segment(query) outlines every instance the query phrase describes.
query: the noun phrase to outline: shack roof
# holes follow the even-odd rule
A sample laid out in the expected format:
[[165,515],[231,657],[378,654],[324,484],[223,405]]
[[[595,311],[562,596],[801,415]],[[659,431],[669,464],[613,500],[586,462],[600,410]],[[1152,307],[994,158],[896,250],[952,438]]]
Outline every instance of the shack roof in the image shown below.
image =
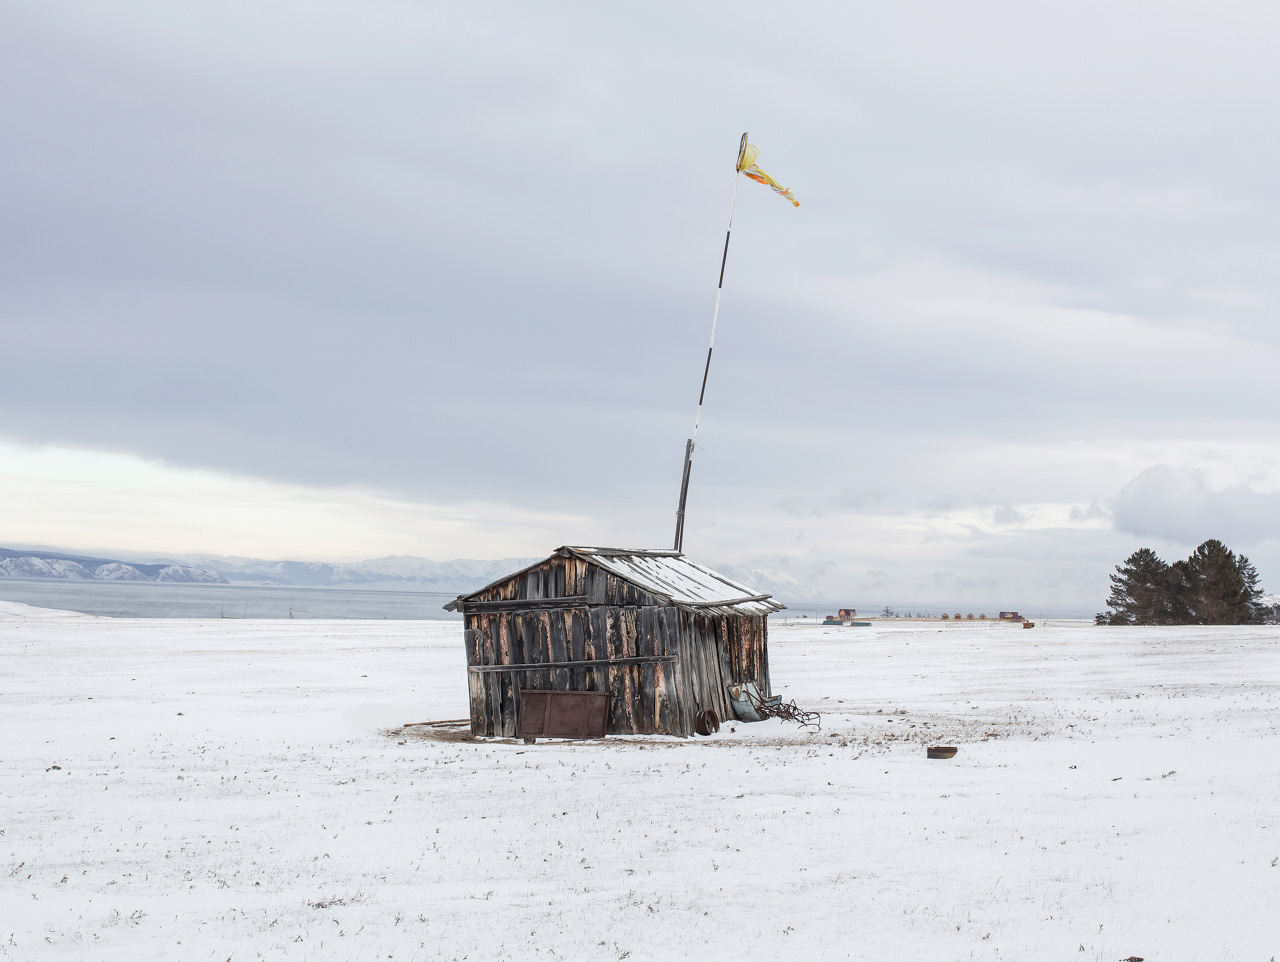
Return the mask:
[[[611,548],[607,547],[562,546],[549,557],[578,557],[611,573],[621,579],[675,607],[705,614],[761,615],[781,610],[786,607],[772,598],[692,560],[676,550]],[[449,610],[528,570],[544,563],[548,558],[520,571],[513,572],[470,594],[462,595],[444,607]]]

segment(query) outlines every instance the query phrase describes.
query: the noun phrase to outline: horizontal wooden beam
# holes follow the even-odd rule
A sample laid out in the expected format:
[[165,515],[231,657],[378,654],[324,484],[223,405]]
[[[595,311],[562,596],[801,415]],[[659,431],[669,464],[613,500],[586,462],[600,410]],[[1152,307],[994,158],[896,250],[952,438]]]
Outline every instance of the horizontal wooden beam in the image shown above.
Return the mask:
[[468,671],[475,673],[530,671],[560,668],[603,667],[617,665],[657,663],[668,663],[676,661],[675,655],[665,655],[663,656],[645,656],[610,659],[601,659],[549,662],[528,664],[468,666]]
[[512,599],[481,601],[472,601],[458,600],[456,608],[463,613],[481,613],[529,610],[542,610],[583,607],[587,605],[587,595],[577,595],[556,598],[536,599]]

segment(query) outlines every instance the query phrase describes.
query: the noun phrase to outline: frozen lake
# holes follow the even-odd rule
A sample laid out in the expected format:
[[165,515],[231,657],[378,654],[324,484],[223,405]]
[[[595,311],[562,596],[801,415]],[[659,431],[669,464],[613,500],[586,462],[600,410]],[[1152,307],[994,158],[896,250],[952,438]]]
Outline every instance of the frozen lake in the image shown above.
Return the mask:
[[456,593],[318,588],[287,586],[260,586],[82,581],[0,579],[0,600],[111,617],[138,618],[220,618],[281,619],[300,618],[424,620],[460,620],[460,616],[444,611],[441,606],[456,597]]
[[[388,732],[406,721],[463,717],[468,706],[458,623],[106,619],[0,603],[0,958],[29,960],[248,959],[867,959],[1264,960],[1280,953],[1280,742],[1280,628],[1156,629],[911,623],[852,629],[772,625],[771,658],[775,690],[825,714],[818,734],[777,722],[734,726],[709,739],[617,738],[594,743],[479,742]],[[958,744],[954,760],[926,761],[925,744]]]

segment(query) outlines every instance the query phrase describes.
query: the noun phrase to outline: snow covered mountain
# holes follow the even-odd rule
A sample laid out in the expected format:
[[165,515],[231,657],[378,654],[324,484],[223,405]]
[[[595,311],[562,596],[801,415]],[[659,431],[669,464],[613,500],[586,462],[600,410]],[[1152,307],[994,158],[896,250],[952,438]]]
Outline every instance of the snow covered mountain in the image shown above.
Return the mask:
[[116,560],[78,556],[35,550],[17,550],[0,548],[0,578],[31,579],[51,579],[81,581],[121,581],[179,583],[203,583],[224,584],[228,581],[218,571],[177,564],[132,564]]
[[730,564],[712,566],[717,570],[739,582],[755,589],[760,592],[767,592],[783,602],[813,601],[818,599],[818,593],[786,573],[768,569],[762,569]]
[[537,560],[526,558],[510,558],[495,560],[461,559],[439,562],[411,556],[391,556],[349,563],[278,561],[237,557],[199,556],[179,559],[188,564],[217,570],[232,583],[356,588],[370,590],[402,590],[458,593],[476,589]]

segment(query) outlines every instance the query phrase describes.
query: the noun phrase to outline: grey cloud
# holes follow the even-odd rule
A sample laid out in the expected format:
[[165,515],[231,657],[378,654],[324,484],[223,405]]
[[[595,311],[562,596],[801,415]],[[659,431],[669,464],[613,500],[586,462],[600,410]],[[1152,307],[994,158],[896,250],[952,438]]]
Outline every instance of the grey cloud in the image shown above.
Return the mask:
[[1076,505],[1071,507],[1069,515],[1071,522],[1084,522],[1098,520],[1107,520],[1112,518],[1112,510],[1095,499],[1086,506]]
[[[930,456],[953,445],[1118,433],[1139,439],[1206,421],[1231,424],[1269,404],[1276,351],[1277,129],[1255,121],[1273,110],[1275,13],[1264,8],[1074,5],[1070,11],[989,3],[930,9],[797,6],[779,31],[776,4],[606,6],[416,5],[324,3],[303,17],[264,5],[8,5],[0,25],[0,214],[0,435],[132,451],[149,457],[313,484],[359,483],[427,499],[482,497],[612,517],[653,512],[662,542],[699,383],[737,136],[749,127],[767,168],[799,192],[799,211],[749,183],[741,189],[691,507],[714,491],[748,491],[766,512],[860,505],[886,514],[945,504],[1010,505],[1036,498],[1024,466],[1006,462],[997,477],[942,475]],[[1094,491],[1063,478],[1059,500],[1086,503]]]
[[993,522],[998,525],[1014,525],[1021,524],[1025,519],[1024,515],[1011,506],[1007,505],[1002,505],[994,509],[993,514]]
[[1236,547],[1248,547],[1280,536],[1280,493],[1260,492],[1243,485],[1215,489],[1211,487],[1204,472],[1196,469],[1178,469],[1165,465],[1155,465],[1145,470],[1123,487],[1117,499],[1114,512],[1116,530],[1124,533],[1159,538],[1169,541],[1195,544],[1214,537]]

